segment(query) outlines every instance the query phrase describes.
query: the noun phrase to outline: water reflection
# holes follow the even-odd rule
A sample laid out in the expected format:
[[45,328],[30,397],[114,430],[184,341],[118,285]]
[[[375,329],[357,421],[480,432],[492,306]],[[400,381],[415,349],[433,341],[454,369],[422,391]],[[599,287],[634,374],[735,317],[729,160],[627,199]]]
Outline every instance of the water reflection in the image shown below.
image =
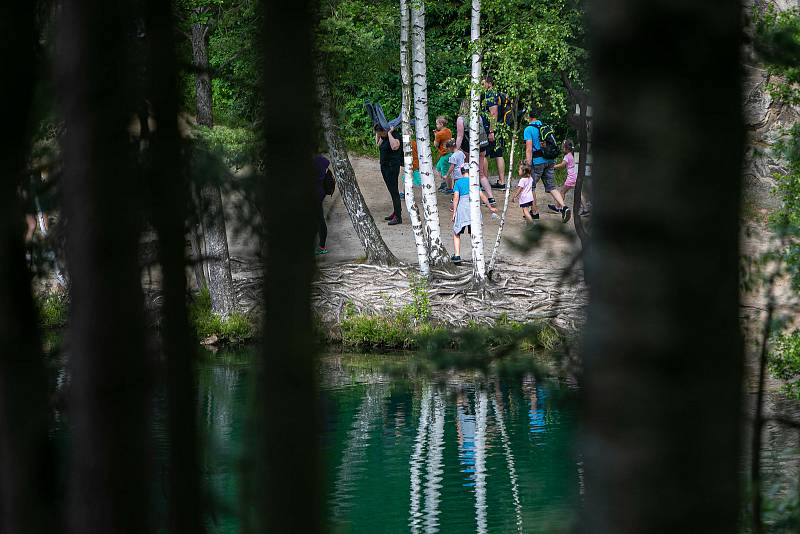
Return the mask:
[[[574,415],[570,409],[559,406],[553,388],[560,389],[560,384],[538,383],[530,376],[510,382],[496,378],[485,379],[474,374],[449,375],[444,382],[434,379],[394,380],[366,366],[363,374],[357,370],[364,365],[354,358],[349,372],[341,372],[348,364],[345,358],[330,363],[338,374],[335,380],[326,380],[324,394],[331,399],[329,420],[343,422],[353,413],[349,431],[336,442],[339,432],[332,428],[329,455],[337,467],[329,498],[336,512],[334,530],[344,532],[563,532],[568,530],[578,496],[578,466],[573,454]],[[384,408],[366,408],[368,399],[381,402]],[[349,469],[348,484],[342,484],[342,470]],[[385,394],[375,395],[376,382]],[[358,407],[348,409],[358,397]],[[362,452],[353,457],[355,448]]]

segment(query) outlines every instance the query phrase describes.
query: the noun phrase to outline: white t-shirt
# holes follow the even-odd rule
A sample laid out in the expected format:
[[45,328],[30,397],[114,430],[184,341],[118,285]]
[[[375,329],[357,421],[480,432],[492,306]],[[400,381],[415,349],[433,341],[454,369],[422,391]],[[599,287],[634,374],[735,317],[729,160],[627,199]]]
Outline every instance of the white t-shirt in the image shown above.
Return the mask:
[[457,149],[450,155],[448,160],[451,165],[456,165],[452,173],[452,177],[453,181],[454,181],[463,177],[461,170],[461,166],[465,161],[465,154],[461,150]]

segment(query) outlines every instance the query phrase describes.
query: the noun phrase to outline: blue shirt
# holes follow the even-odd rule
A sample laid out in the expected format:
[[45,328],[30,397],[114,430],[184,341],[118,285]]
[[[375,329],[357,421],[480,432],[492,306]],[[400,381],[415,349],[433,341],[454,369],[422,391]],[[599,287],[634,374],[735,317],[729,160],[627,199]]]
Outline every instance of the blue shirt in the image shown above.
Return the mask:
[[454,191],[459,193],[459,197],[469,196],[469,176],[464,177],[459,179],[455,181],[454,186]]
[[[528,140],[532,141],[532,151],[535,152],[541,149],[540,130],[532,125],[535,125],[541,127],[543,122],[536,120],[530,123],[524,130],[524,141],[527,142]],[[548,160],[540,156],[538,156],[533,158],[532,165],[536,165],[548,163],[551,163],[555,160]]]

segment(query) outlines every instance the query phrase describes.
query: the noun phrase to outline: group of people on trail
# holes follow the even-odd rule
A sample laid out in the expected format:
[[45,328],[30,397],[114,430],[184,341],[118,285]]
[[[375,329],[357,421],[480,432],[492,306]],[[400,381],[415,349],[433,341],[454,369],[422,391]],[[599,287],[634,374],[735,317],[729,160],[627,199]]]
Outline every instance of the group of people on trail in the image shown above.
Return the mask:
[[[558,148],[552,129],[541,122],[532,108],[527,114],[527,124],[523,131],[524,157],[517,170],[519,180],[512,198],[518,202],[524,218],[529,224],[541,219],[536,200],[535,186],[541,179],[546,193],[551,195],[553,203],[547,205],[549,210],[560,215],[563,223],[570,221],[571,211],[565,202],[565,194],[576,185],[577,172],[573,142],[568,138]],[[440,182],[439,193],[452,195],[451,216],[453,227],[454,253],[451,259],[455,264],[460,262],[461,235],[471,232],[471,213],[469,201],[470,125],[470,100],[463,99],[455,124],[455,136],[449,127],[447,117],[437,116],[432,145],[439,154],[434,169],[435,178]],[[480,200],[496,218],[497,209],[493,189],[507,189],[504,158],[505,144],[500,129],[503,125],[511,125],[516,113],[505,94],[496,90],[492,76],[485,76],[482,81],[484,92],[479,118],[479,163]],[[399,187],[399,178],[404,159],[401,138],[396,131],[401,118],[386,121],[379,104],[366,103],[367,110],[372,119],[375,142],[379,150],[381,174],[392,201],[392,212],[383,218],[391,226],[402,224],[401,200],[404,196]],[[320,242],[317,254],[326,254],[325,240],[327,229],[321,206],[325,193],[320,192]],[[413,185],[421,186],[416,143],[411,133]],[[318,155],[317,166],[320,185],[328,171],[328,161]],[[567,178],[562,187],[557,189],[554,179],[555,169],[566,169]],[[489,180],[489,159],[495,160],[499,178],[492,184]],[[560,149],[564,156],[560,162],[555,161]],[[583,208],[581,215],[589,213]]]

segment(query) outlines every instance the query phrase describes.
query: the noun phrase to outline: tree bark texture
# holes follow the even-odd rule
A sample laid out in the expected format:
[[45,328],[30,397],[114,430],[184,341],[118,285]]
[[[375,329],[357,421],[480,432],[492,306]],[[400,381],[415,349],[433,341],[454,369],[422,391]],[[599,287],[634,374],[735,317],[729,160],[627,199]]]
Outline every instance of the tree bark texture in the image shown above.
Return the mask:
[[67,511],[69,532],[146,532],[150,529],[148,506],[151,486],[149,449],[150,423],[150,367],[145,345],[144,315],[138,252],[142,214],[137,168],[138,144],[129,142],[128,125],[142,99],[131,52],[138,49],[136,2],[108,2],[100,0],[66,0],[60,13],[57,68],[60,102],[66,130],[63,140],[63,208],[67,223],[67,253],[71,284],[71,312],[69,330],[69,417],[72,426]]
[[[595,5],[590,11],[594,116],[594,173],[603,186],[594,189],[592,242],[584,254],[591,297],[584,342],[585,484],[584,531],[600,533],[676,532],[730,533],[739,530],[742,422],[742,344],[738,321],[739,219],[743,133],[741,102],[741,5],[721,0],[687,3],[617,0]],[[684,196],[690,189],[695,198],[714,199],[699,209]],[[676,135],[677,130],[693,132],[691,136]]]
[[[310,304],[311,284],[315,268],[312,252],[316,234],[315,197],[316,176],[312,166],[313,144],[297,142],[308,137],[308,126],[316,121],[312,45],[312,4],[307,0],[299,0],[286,4],[266,0],[261,3],[263,16],[262,36],[264,78],[269,81],[263,85],[264,119],[263,123],[265,175],[262,201],[265,257],[263,347],[259,383],[262,414],[259,462],[262,466],[263,491],[258,505],[263,515],[262,532],[315,532],[322,531],[322,501],[317,375]],[[286,95],[291,95],[296,105],[291,114],[285,108]],[[296,176],[291,188],[281,187],[287,176]],[[278,202],[269,192],[281,189],[282,197]],[[291,220],[291,232],[286,228]]]
[[150,144],[152,155],[147,175],[150,183],[152,219],[158,236],[158,252],[162,275],[163,307],[162,344],[166,368],[169,444],[168,502],[170,531],[176,533],[192,532],[201,533],[205,530],[201,518],[202,503],[200,487],[195,376],[196,351],[188,323],[185,244],[189,199],[189,185],[182,144],[178,128],[178,79],[173,2],[165,0],[147,0],[148,68],[148,97],[157,126],[152,135]]
[[413,180],[413,155],[411,145],[411,103],[412,99],[411,80],[411,71],[409,61],[409,36],[410,14],[407,0],[400,0],[401,19],[400,42],[400,63],[402,87],[402,138],[404,158],[404,177],[405,201],[412,227],[421,274],[426,277],[430,274],[429,255],[426,238],[423,231],[423,223],[414,197]]
[[25,255],[23,213],[18,191],[22,181],[29,140],[26,134],[29,129],[36,68],[35,48],[36,44],[34,4],[30,2],[9,2],[0,7],[0,49],[14,52],[5,55],[3,72],[8,81],[0,86],[0,98],[7,103],[6,116],[12,127],[0,132],[0,339],[2,343],[0,350],[0,531],[10,534],[47,532],[54,513],[48,509],[48,486],[47,471],[49,467],[47,430],[49,414],[46,379],[31,288],[31,277],[26,265]]
[[490,279],[495,266],[503,230],[511,195],[511,180],[513,169],[515,144],[518,131],[517,133],[516,128],[513,134],[509,156],[508,173],[505,186],[505,199],[502,214],[499,222],[497,236],[493,247],[487,272]]
[[423,1],[411,1],[410,13],[412,32],[412,62],[415,124],[418,157],[420,166],[422,203],[428,238],[428,250],[430,257],[430,263],[434,268],[451,264],[449,255],[441,239],[436,187],[430,145],[430,128],[428,116],[428,109],[425,37],[425,6]]
[[316,65],[316,81],[317,97],[319,102],[322,127],[338,188],[351,222],[366,254],[368,262],[380,265],[395,265],[399,262],[384,241],[365,202],[349,159],[346,146],[339,133],[339,129],[335,117],[330,92],[329,84],[322,65],[322,59],[318,57]]
[[[200,193],[202,212],[201,216],[208,268],[208,287],[211,298],[213,313],[224,318],[236,310],[236,296],[233,285],[227,239],[227,233],[221,191],[218,185],[214,183],[202,184]],[[213,128],[211,79],[208,58],[208,28],[206,24],[194,23],[192,27],[191,37],[194,66],[196,70],[196,93],[197,121],[200,125]]]
[[[476,48],[472,52],[471,63],[470,120],[469,129],[470,155],[470,169],[469,173],[470,189],[471,236],[473,267],[473,279],[475,285],[481,292],[485,286],[486,270],[484,257],[480,193],[479,146],[479,120],[480,92],[479,88],[481,72],[481,60],[480,51]],[[480,36],[480,13],[481,7],[480,0],[472,0],[471,15],[471,45],[476,47]]]

